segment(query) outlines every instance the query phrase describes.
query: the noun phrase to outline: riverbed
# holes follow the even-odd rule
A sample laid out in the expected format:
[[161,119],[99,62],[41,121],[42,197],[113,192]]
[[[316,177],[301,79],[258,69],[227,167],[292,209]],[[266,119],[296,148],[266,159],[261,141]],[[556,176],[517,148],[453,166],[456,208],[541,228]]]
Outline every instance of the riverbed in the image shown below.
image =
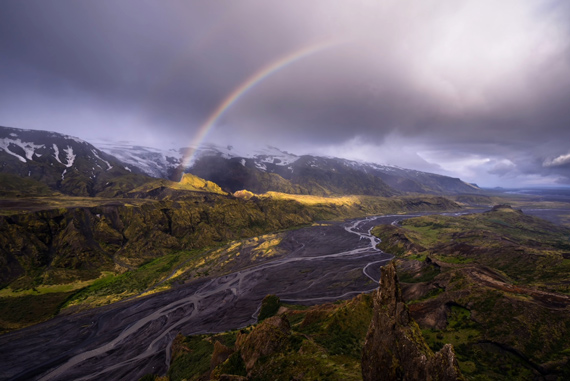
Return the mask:
[[276,294],[286,303],[313,304],[351,298],[358,294],[374,290],[378,284],[381,266],[391,260],[392,256],[377,249],[378,239],[370,234],[370,229],[379,224],[397,224],[400,220],[418,215],[392,215],[363,218],[342,222],[326,223],[289,232],[281,243],[286,253],[277,258],[219,277],[196,280],[172,290],[69,316],[61,316],[44,323],[1,336],[0,341],[0,379],[29,380],[30,379],[51,380],[138,379],[147,373],[164,374],[170,362],[170,344],[179,332],[185,335],[219,332],[242,327],[255,323],[262,299],[268,294]]

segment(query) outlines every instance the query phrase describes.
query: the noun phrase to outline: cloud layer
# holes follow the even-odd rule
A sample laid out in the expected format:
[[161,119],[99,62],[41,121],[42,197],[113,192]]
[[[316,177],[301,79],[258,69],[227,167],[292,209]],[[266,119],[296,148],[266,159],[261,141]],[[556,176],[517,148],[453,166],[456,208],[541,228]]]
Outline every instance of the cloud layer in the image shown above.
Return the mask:
[[86,138],[113,138],[151,145],[183,145],[192,141],[200,127],[227,95],[269,64],[313,44],[330,40],[335,46],[307,56],[273,73],[244,94],[219,118],[207,137],[211,140],[238,145],[271,144],[297,153],[310,152],[390,163],[457,176],[484,185],[523,185],[569,183],[570,99],[570,6],[564,1],[409,1],[405,7],[398,1],[294,1],[286,2],[242,1],[233,3],[169,1],[139,1],[57,2],[5,0],[0,6],[0,82],[0,125],[60,131]]

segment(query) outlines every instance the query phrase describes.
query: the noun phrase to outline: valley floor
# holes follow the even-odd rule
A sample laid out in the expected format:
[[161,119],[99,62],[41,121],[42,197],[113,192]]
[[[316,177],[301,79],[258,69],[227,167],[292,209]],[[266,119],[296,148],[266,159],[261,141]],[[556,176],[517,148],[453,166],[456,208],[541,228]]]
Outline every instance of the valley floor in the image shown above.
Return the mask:
[[[393,257],[376,249],[377,239],[369,234],[371,228],[380,224],[389,225],[414,216],[394,215],[320,224],[284,233],[277,254],[254,262],[241,269],[233,269],[204,278],[192,280],[169,291],[133,299],[67,316],[59,316],[49,321],[24,329],[0,336],[0,379],[29,379],[52,380],[77,379],[137,379],[146,374],[164,374],[169,366],[171,343],[179,332],[186,335],[227,331],[254,323],[262,300],[268,294],[276,294],[286,303],[311,305],[351,298],[358,294],[376,289],[380,275],[379,267]],[[559,218],[567,211],[549,212],[542,210],[535,212],[553,219]]]
[[202,279],[188,283],[173,290],[68,316],[61,316],[41,324],[0,336],[0,379],[62,379],[118,379],[122,378],[135,379],[147,373],[161,374],[165,372],[170,361],[168,352],[172,341],[179,331],[186,335],[209,332],[219,332],[245,326],[254,322],[257,311],[264,296],[271,293],[279,295],[282,300],[299,304],[313,304],[347,298],[375,289],[379,278],[379,266],[392,257],[375,249],[377,239],[367,234],[371,227],[380,223],[390,223],[404,216],[387,216],[352,221],[345,223],[327,223],[288,232],[280,245],[284,250],[283,254],[255,264],[254,266],[213,278]]

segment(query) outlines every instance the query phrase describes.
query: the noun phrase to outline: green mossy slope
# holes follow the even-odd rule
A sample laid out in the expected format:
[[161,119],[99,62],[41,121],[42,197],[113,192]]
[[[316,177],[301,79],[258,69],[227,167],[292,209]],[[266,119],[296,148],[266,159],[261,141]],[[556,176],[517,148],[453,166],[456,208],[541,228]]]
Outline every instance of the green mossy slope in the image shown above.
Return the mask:
[[570,333],[569,256],[570,230],[524,214],[507,206],[500,206],[487,213],[457,217],[429,216],[402,221],[401,226],[378,226],[372,232],[382,239],[381,249],[397,256],[400,278],[407,283],[403,285],[404,298],[410,303],[410,311],[433,350],[438,350],[445,343],[453,343],[461,368],[466,378],[475,380],[492,379],[567,379],[570,375]]

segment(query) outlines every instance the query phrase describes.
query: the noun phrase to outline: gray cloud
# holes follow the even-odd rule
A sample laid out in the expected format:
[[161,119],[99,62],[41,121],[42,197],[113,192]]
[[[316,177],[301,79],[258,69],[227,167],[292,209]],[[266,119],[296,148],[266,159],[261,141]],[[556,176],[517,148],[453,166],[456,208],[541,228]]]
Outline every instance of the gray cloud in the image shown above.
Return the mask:
[[566,183],[570,176],[565,160],[570,139],[570,5],[561,1],[466,1],[408,2],[405,8],[397,1],[295,1],[287,2],[243,1],[230,3],[170,1],[27,1],[5,0],[0,5],[0,103],[0,125],[63,131],[85,138],[114,137],[151,145],[166,145],[190,142],[203,122],[231,92],[269,64],[320,41],[338,41],[336,45],[289,64],[254,86],[226,111],[209,134],[210,140],[231,140],[235,145],[272,144],[294,152],[339,153],[347,157],[386,162],[457,176],[486,185],[499,185],[507,179],[509,184]]
[[565,166],[570,165],[570,153],[563,155],[561,155],[552,159],[548,159],[543,162],[543,166],[548,167],[552,167]]

